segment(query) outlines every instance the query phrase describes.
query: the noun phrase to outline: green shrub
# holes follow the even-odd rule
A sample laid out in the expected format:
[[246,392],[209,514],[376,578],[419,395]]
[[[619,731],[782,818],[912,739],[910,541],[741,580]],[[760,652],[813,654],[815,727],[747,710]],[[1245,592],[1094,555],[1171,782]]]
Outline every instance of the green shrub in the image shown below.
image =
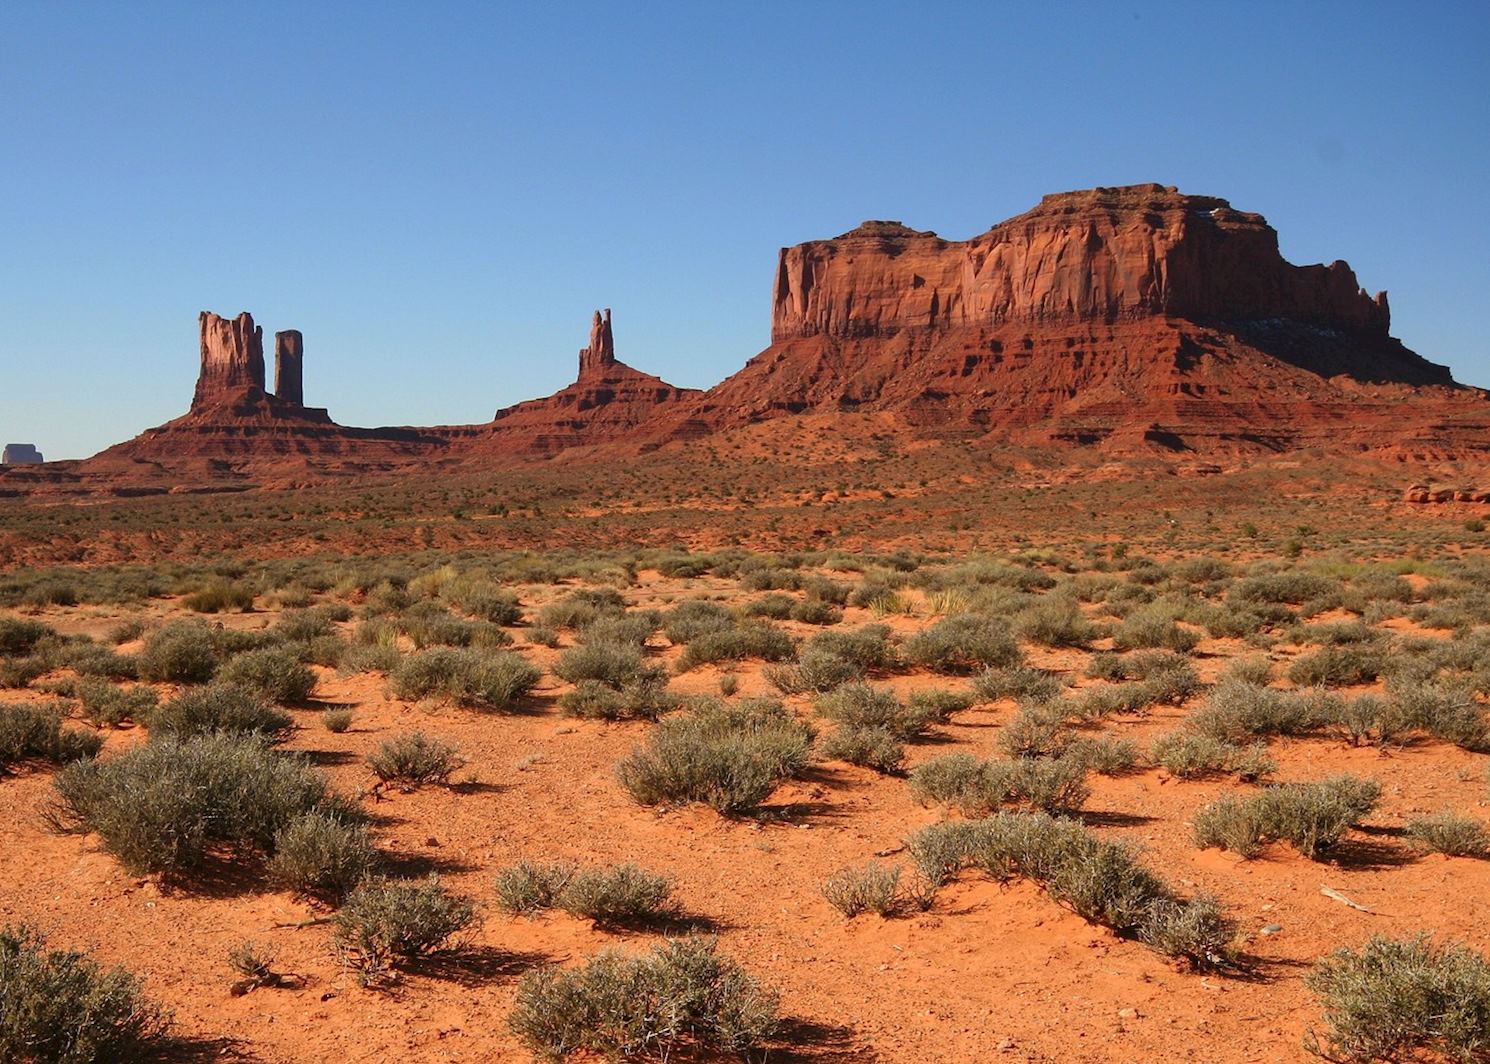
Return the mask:
[[55,638],[57,633],[47,625],[37,621],[0,615],[0,656],[11,657],[23,656],[30,653],[43,638]]
[[770,1038],[778,1030],[777,999],[732,961],[716,954],[713,940],[683,939],[655,946],[649,955],[633,956],[608,950],[578,968],[544,967],[529,973],[521,979],[508,1024],[527,1048],[544,1059],[563,1060],[579,1052],[611,1059],[628,1059],[645,1056],[667,1059],[694,1051],[744,1055]]
[[351,815],[350,807],[332,796],[323,777],[298,758],[276,752],[260,740],[216,733],[186,738],[168,737],[135,746],[121,755],[104,760],[84,760],[68,766],[53,780],[58,798],[48,817],[60,830],[96,832],[104,848],[133,873],[183,874],[201,866],[210,850],[223,847],[269,853],[280,830],[302,814],[320,809]]
[[1315,652],[1295,659],[1289,666],[1287,674],[1290,681],[1300,686],[1353,686],[1372,683],[1381,675],[1387,651],[1381,646],[1326,646]]
[[1469,1062],[1483,1059],[1490,1040],[1490,963],[1481,955],[1461,945],[1437,945],[1424,936],[1399,941],[1374,935],[1361,949],[1343,948],[1319,960],[1305,982],[1318,997],[1330,1030],[1329,1041],[1333,1059],[1364,1062],[1416,1059],[1422,1050],[1441,1058]]
[[828,878],[820,888],[825,899],[846,918],[852,918],[865,912],[874,912],[883,917],[893,916],[901,909],[900,867],[885,867],[875,861],[863,866],[845,869]]
[[104,969],[81,952],[45,949],[45,940],[29,927],[0,927],[0,1060],[41,1064],[118,1064],[159,1059],[159,1041],[168,1031],[167,1013],[144,998],[141,981],[123,968]]
[[1121,650],[1129,650],[1139,648],[1164,648],[1186,654],[1200,642],[1198,634],[1177,624],[1173,610],[1168,607],[1156,604],[1133,612],[1121,622],[1114,634],[1114,645]]
[[1080,809],[1090,793],[1085,781],[1091,763],[1078,754],[1059,758],[1024,758],[1006,761],[981,761],[967,754],[957,753],[930,760],[912,771],[909,783],[912,793],[920,802],[953,806],[972,816],[984,816],[1004,804],[1021,803],[1046,811]]
[[1141,865],[1126,846],[1097,839],[1074,821],[1044,814],[1003,812],[977,821],[932,825],[906,840],[907,851],[928,880],[939,885],[970,865],[999,881],[1020,877],[1033,879],[1054,899],[1090,921],[1106,925],[1170,956],[1181,957],[1199,969],[1228,966],[1234,929],[1212,898],[1181,901],[1159,877]]
[[152,739],[162,737],[184,738],[209,733],[262,736],[279,740],[294,722],[290,715],[269,705],[256,693],[231,683],[215,682],[204,687],[190,688],[158,707],[147,719]]
[[214,580],[183,597],[183,605],[188,609],[198,613],[251,612],[255,597],[251,589],[225,580]]
[[998,746],[1004,753],[1015,758],[1042,758],[1057,757],[1064,753],[1072,741],[1072,736],[1063,716],[1059,711],[1050,708],[1025,706],[1021,708],[998,734]]
[[1304,735],[1316,730],[1334,716],[1333,705],[1306,692],[1288,692],[1227,680],[1215,686],[1190,721],[1198,731],[1216,738],[1234,742],[1270,735]]
[[1372,811],[1380,797],[1380,786],[1374,781],[1344,775],[1313,783],[1287,784],[1271,787],[1242,800],[1225,797],[1199,811],[1193,819],[1193,830],[1197,844],[1202,847],[1218,846],[1248,858],[1255,857],[1269,840],[1287,840],[1304,856],[1314,860],[1341,839],[1348,829]]
[[839,686],[862,678],[864,671],[860,665],[823,650],[808,647],[803,649],[795,663],[787,665],[767,665],[762,674],[770,684],[783,694],[820,693],[828,692]]
[[828,760],[839,760],[886,774],[899,773],[906,757],[904,745],[896,735],[882,727],[870,727],[842,725],[821,743],[821,755]]
[[577,629],[591,623],[597,618],[605,614],[619,614],[625,610],[625,599],[613,588],[586,588],[573,591],[543,607],[537,615],[537,623],[543,627],[559,629]]
[[94,732],[63,728],[64,716],[59,709],[49,706],[0,704],[0,775],[25,762],[42,761],[63,765],[96,755],[103,745],[103,738]]
[[1413,819],[1407,823],[1407,834],[1417,845],[1426,850],[1447,855],[1482,858],[1490,856],[1490,831],[1479,821],[1446,810],[1437,814]]
[[377,855],[364,824],[329,810],[312,810],[289,821],[276,833],[268,871],[271,880],[282,887],[304,896],[338,900],[370,874],[377,862]]
[[569,863],[542,864],[523,860],[498,872],[495,883],[498,904],[505,911],[518,916],[552,908],[577,870]]
[[580,681],[574,690],[560,695],[559,704],[564,715],[585,719],[622,720],[657,720],[664,714],[676,708],[680,700],[668,692],[660,679],[649,682],[632,683],[618,690],[598,680],[586,679]]
[[376,878],[366,880],[348,895],[334,922],[334,942],[344,964],[353,969],[364,986],[383,982],[395,966],[430,954],[446,946],[454,936],[475,924],[475,910],[469,899],[449,893],[435,876],[422,882],[408,883]]
[[596,642],[574,647],[564,652],[554,669],[555,675],[573,685],[587,681],[598,682],[618,690],[629,685],[648,684],[656,686],[664,681],[664,671],[648,664],[642,649],[631,644],[614,642]]
[[316,684],[315,674],[303,663],[296,651],[283,647],[268,647],[239,654],[231,658],[218,670],[217,679],[255,692],[268,700],[281,704],[302,703],[308,698]]
[[456,747],[441,740],[431,738],[418,730],[398,735],[384,741],[377,750],[368,756],[367,763],[380,780],[415,787],[429,783],[446,783],[451,775],[463,765]]
[[441,695],[461,705],[487,711],[506,709],[528,692],[543,675],[540,670],[515,653],[481,649],[436,648],[411,655],[401,660],[390,673],[390,686],[395,696],[404,699],[416,699]]
[[629,863],[604,868],[578,870],[571,874],[556,898],[556,904],[570,914],[587,918],[600,925],[629,926],[665,919],[676,913],[672,882],[667,877],[654,874]]
[[1266,744],[1258,743],[1246,747],[1208,735],[1185,731],[1175,731],[1155,738],[1152,747],[1152,759],[1175,777],[1188,780],[1220,775],[1234,774],[1243,781],[1254,781],[1277,770],[1276,765],[1268,756]]
[[146,686],[121,687],[102,680],[85,680],[75,688],[74,693],[81,703],[85,715],[91,723],[101,727],[115,726],[129,720],[140,722],[146,721],[159,702],[154,690]]
[[1086,618],[1075,600],[1062,597],[1047,599],[1023,611],[1016,620],[1015,626],[1018,633],[1032,642],[1051,647],[1084,647],[1101,635],[1099,628]]
[[987,701],[993,701],[1004,698],[1012,698],[1022,703],[1039,704],[1053,701],[1061,696],[1063,685],[1055,674],[1031,666],[1017,665],[1009,667],[985,670],[973,680],[973,689],[978,698]]
[[1005,622],[974,614],[960,614],[945,618],[908,639],[904,646],[905,655],[912,663],[945,673],[969,672],[980,669],[1005,668],[1023,663],[1023,655],[1016,640]]
[[157,630],[148,637],[139,655],[138,668],[141,679],[159,682],[200,683],[211,680],[219,665],[212,630],[200,621],[177,621]]
[[765,622],[748,622],[731,629],[701,633],[689,642],[679,660],[678,671],[684,672],[701,664],[755,658],[770,661],[783,661],[795,653],[795,643],[789,634]]
[[828,602],[816,599],[807,599],[792,606],[789,612],[790,619],[801,623],[824,626],[838,624],[843,620],[843,612],[839,607]]
[[618,779],[636,801],[646,806],[670,802],[701,802],[727,814],[752,810],[765,800],[782,780],[800,774],[810,762],[813,730],[795,720],[781,703],[768,700],[746,700],[733,704],[706,702],[689,713],[660,722],[645,747],[637,748],[617,766]]
[[1098,739],[1079,739],[1072,743],[1067,752],[1068,757],[1079,759],[1091,772],[1114,777],[1131,771],[1139,764],[1141,754],[1134,740],[1125,739],[1119,740],[1105,737]]
[[817,699],[816,706],[820,714],[849,728],[882,730],[901,740],[920,738],[938,719],[934,708],[924,704],[914,707],[901,704],[890,690],[861,683],[851,683],[839,687]]
[[735,626],[735,617],[729,609],[717,603],[699,599],[692,599],[680,603],[664,615],[662,625],[663,630],[670,642],[676,645],[683,645],[704,634],[729,630]]
[[326,730],[335,734],[340,734],[348,731],[354,719],[354,714],[352,710],[344,708],[331,708],[324,710],[321,714],[321,721]]
[[807,642],[803,653],[822,653],[850,663],[862,670],[892,669],[900,664],[898,651],[891,641],[891,632],[888,626],[881,624],[868,624],[855,629],[816,633]]

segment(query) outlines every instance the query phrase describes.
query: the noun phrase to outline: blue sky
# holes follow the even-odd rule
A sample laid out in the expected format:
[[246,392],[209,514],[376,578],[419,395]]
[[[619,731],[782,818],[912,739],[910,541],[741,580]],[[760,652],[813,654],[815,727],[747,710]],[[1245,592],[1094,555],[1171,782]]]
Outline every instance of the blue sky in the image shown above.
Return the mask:
[[766,345],[776,249],[884,217],[963,239],[1033,205],[1044,192],[1156,180],[1266,214],[1292,262],[1350,260],[1366,288],[1390,290],[1396,336],[1471,384],[1490,385],[1490,4],[827,4],[72,4],[11,0],[0,9],[0,441],[36,442],[51,458],[81,457],[185,411],[195,377],[198,310],[251,311],[266,332],[297,327],[306,335],[306,398],[348,425],[430,424],[486,421],[497,408],[568,384],[594,307],[613,306],[618,356],[681,385],[711,386]]

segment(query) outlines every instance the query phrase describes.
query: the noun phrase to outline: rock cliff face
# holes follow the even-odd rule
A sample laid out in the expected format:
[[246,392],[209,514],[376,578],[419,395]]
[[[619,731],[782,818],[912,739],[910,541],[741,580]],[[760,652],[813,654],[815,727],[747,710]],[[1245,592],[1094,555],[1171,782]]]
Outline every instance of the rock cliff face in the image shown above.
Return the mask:
[[303,363],[304,347],[302,334],[297,330],[286,330],[275,333],[275,396],[282,402],[296,406],[303,406]]
[[24,465],[41,464],[44,460],[40,451],[33,444],[23,444],[14,443],[5,445],[0,454],[0,464],[9,465]]
[[550,454],[570,448],[624,441],[662,421],[681,402],[699,394],[696,390],[678,388],[654,376],[636,370],[616,359],[610,309],[593,313],[589,345],[579,351],[578,375],[575,383],[546,398],[528,401],[497,411],[489,428],[468,440],[470,450],[479,455],[517,455]]
[[774,282],[771,347],[681,412],[674,436],[743,425],[771,417],[817,411],[889,411],[927,435],[993,434],[1021,442],[1097,444],[1116,451],[1160,449],[1232,452],[1316,445],[1352,449],[1422,443],[1422,424],[1484,407],[1484,393],[1455,386],[1446,368],[1425,361],[1390,337],[1387,297],[1366,295],[1347,264],[1296,267],[1280,257],[1276,232],[1258,215],[1236,211],[1224,200],[1146,185],[1047,196],[1034,209],[967,241],[951,241],[892,222],[869,222],[839,237],[782,249]]
[[1384,292],[1373,298],[1360,289],[1348,264],[1296,267],[1280,258],[1276,233],[1260,215],[1236,211],[1222,198],[1183,195],[1171,187],[1143,185],[1047,195],[1037,207],[968,241],[951,241],[892,222],[869,222],[835,239],[802,244],[781,252],[775,289],[772,336],[774,343],[816,335],[844,338],[885,337],[906,329],[946,329],[1010,324],[1108,323],[1160,316],[1207,322],[1240,322],[1284,318],[1336,330],[1386,337],[1390,322]]
[[231,397],[245,389],[256,389],[261,392],[265,390],[265,369],[262,340],[262,328],[255,325],[251,314],[244,312],[230,320],[208,311],[199,314],[200,348],[200,370],[192,405],[194,409]]

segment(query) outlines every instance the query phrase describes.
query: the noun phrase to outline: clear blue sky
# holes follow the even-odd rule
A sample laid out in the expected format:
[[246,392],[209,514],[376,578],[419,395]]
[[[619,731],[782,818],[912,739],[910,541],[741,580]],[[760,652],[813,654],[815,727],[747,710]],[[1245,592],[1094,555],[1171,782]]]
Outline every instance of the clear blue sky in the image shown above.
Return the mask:
[[198,310],[251,311],[266,331],[299,327],[306,335],[306,398],[349,425],[483,422],[499,407],[569,383],[593,307],[613,306],[618,356],[681,385],[712,386],[768,343],[771,282],[777,248],[887,217],[963,239],[1059,190],[1156,180],[1266,214],[1292,262],[1350,260],[1366,288],[1390,290],[1396,335],[1470,384],[1490,382],[1490,3],[1089,4],[619,3],[613,5],[85,3],[11,0],[0,7],[0,439],[38,444],[51,458],[81,457],[185,411],[195,378]]

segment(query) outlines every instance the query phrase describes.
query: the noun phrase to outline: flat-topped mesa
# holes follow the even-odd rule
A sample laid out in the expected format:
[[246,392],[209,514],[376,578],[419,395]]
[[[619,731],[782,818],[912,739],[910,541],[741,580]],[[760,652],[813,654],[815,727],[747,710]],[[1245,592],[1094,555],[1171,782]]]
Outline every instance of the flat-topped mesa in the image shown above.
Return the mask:
[[890,336],[907,329],[945,329],[1017,323],[1114,322],[1160,316],[1238,323],[1284,318],[1343,332],[1386,337],[1391,319],[1384,292],[1373,298],[1362,291],[1347,263],[1294,267],[1280,256],[1276,232],[1258,215],[1234,210],[1224,198],[1182,195],[1175,188],[1151,184],[1046,195],[1035,208],[967,241],[951,241],[892,222],[868,222],[834,239],[806,243],[780,251],[774,298],[772,342],[816,335],[857,338]]
[[285,403],[303,407],[303,366],[304,344],[302,334],[296,329],[275,332],[275,397]]
[[225,319],[209,311],[202,311],[199,316],[201,365],[192,405],[194,409],[249,388],[263,392],[265,388],[265,369],[262,341],[262,328],[255,325],[251,314],[243,312],[233,319]]
[[611,321],[611,310],[607,307],[603,312],[599,310],[594,311],[590,336],[590,344],[579,351],[579,379],[602,373],[616,363]]

